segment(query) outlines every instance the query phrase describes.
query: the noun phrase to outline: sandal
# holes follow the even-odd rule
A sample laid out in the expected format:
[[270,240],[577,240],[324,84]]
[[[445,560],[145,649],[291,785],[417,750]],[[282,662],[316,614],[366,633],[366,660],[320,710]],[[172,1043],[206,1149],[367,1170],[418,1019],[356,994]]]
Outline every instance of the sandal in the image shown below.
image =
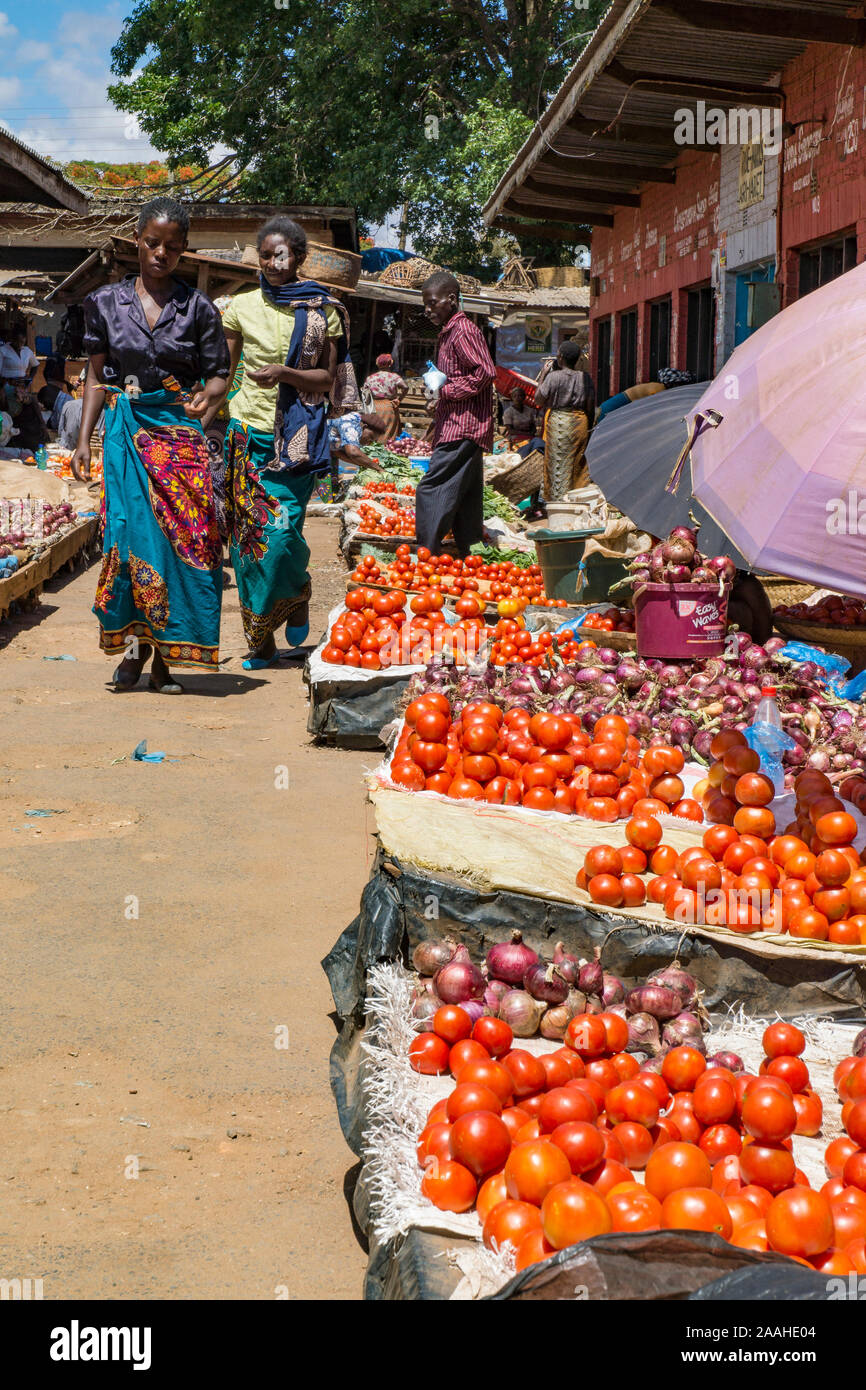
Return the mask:
[[148,688],[156,693],[173,695],[184,693],[184,687],[178,683],[173,681],[169,681],[159,685],[151,674],[148,684]]
[[[126,657],[114,670],[111,681],[115,693],[130,691],[136,687],[143,671],[144,666],[152,654],[151,646],[141,643],[143,650],[138,658]],[[132,675],[131,671],[123,672],[123,666],[128,661],[133,662],[137,668]]]

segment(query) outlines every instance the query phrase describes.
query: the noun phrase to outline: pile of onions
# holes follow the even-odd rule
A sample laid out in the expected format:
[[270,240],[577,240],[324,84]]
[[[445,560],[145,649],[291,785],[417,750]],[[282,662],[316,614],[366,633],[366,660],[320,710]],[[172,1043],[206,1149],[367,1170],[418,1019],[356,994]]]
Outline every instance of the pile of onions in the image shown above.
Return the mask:
[[625,998],[625,1014],[629,1027],[628,1051],[645,1053],[652,1057],[661,1056],[672,1047],[689,1045],[704,1053],[705,1016],[700,1005],[700,993],[697,981],[675,961],[671,965],[652,973],[645,984],[629,991]]
[[672,530],[667,540],[658,544],[650,551],[641,553],[629,563],[630,577],[622,583],[636,589],[647,583],[653,583],[718,585],[719,595],[723,593],[725,585],[731,584],[736,574],[736,567],[730,558],[722,555],[709,558],[699,553],[697,529],[679,525]]

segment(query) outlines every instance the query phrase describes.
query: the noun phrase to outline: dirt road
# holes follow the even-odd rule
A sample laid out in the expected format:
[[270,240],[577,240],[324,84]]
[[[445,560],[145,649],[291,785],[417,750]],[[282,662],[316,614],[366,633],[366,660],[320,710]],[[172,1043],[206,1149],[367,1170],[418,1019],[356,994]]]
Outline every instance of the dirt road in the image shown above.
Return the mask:
[[[45,596],[41,619],[16,625],[14,638],[0,651],[0,971],[0,1093],[3,1278],[43,1278],[44,1298],[359,1298],[365,1257],[353,1233],[343,1184],[355,1160],[342,1139],[328,1085],[332,1000],[318,962],[356,912],[371,853],[361,776],[372,755],[314,748],[307,742],[305,691],[298,666],[245,675],[236,588],[224,595],[221,675],[179,673],[189,693],[173,699],[140,689],[120,696],[105,689],[111,666],[98,650],[91,606],[97,573],[95,565]],[[343,585],[332,523],[312,518],[314,635]],[[162,765],[134,762],[130,756],[139,741],[168,754]]]

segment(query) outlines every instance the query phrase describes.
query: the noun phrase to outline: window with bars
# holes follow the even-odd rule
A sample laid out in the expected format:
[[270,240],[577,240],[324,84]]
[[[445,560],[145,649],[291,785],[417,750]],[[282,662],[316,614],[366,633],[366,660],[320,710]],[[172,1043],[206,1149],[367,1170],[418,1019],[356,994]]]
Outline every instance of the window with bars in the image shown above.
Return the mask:
[[623,391],[634,385],[637,379],[637,310],[621,313],[619,320],[619,361],[618,390]]
[[596,351],[595,355],[596,371],[596,387],[597,399],[600,405],[610,397],[610,363],[611,341],[611,318],[605,318],[597,322],[596,329]]
[[687,313],[686,366],[698,382],[713,378],[715,314],[715,302],[712,286],[704,287],[688,291]]
[[857,254],[857,238],[854,234],[829,241],[817,247],[799,252],[799,297],[805,295],[836,278],[856,266]]
[[671,301],[670,295],[666,298],[650,304],[649,329],[649,379],[655,381],[660,370],[670,365]]

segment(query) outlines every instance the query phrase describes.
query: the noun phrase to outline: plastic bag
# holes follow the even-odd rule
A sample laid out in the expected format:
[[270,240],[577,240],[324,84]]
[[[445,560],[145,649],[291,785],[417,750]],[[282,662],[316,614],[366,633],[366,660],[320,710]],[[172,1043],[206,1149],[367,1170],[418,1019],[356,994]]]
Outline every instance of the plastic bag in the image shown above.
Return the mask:
[[860,700],[866,692],[866,669],[847,683],[834,687],[842,698],[855,702]]
[[825,674],[829,685],[839,693],[843,684],[841,679],[850,668],[851,663],[842,657],[806,643],[790,642],[780,649],[777,655],[801,664],[809,662],[819,667]]
[[796,741],[777,726],[761,721],[755,723],[744,731],[744,735],[749,746],[760,755],[760,771],[773,782],[776,795],[781,795],[784,791],[784,771],[781,753],[794,747]]

